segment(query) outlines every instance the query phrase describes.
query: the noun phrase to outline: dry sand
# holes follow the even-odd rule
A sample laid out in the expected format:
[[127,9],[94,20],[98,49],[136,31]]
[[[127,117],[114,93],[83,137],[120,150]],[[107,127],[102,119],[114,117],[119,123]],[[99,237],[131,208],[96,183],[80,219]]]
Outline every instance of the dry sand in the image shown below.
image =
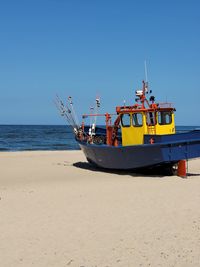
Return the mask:
[[81,151],[58,152],[22,152],[0,153],[0,266],[5,267],[29,266],[46,267],[54,266],[63,267],[76,267],[155,266],[173,266],[188,267],[200,266],[200,160],[194,160],[188,163],[190,175],[187,180],[175,176],[169,177],[143,176],[130,173],[112,173],[97,171],[89,168]]

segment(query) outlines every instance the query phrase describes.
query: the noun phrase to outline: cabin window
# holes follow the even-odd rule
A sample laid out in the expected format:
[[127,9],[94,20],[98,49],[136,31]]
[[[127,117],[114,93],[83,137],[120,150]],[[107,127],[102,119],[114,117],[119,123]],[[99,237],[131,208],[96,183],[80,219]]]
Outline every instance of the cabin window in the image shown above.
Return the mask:
[[147,112],[146,117],[146,122],[148,126],[152,126],[156,125],[156,121],[155,112]]
[[123,127],[130,127],[130,114],[122,114],[121,117],[121,122]]
[[162,112],[158,112],[158,122],[160,125],[164,125],[171,124],[172,122],[172,113],[168,111],[160,111]]
[[143,118],[142,113],[133,113],[132,118],[132,125],[135,127],[139,127],[143,126]]

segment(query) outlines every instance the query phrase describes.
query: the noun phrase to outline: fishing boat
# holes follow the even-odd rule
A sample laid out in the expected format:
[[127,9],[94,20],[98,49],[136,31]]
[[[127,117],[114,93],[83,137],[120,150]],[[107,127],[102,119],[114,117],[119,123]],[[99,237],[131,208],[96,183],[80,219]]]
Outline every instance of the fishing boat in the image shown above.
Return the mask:
[[[176,133],[175,120],[175,109],[171,103],[157,103],[154,96],[152,95],[152,91],[148,89],[148,82],[143,81],[142,89],[135,91],[136,98],[134,104],[129,106],[125,104],[121,106],[117,106],[114,114],[105,113],[100,115],[97,111],[100,106],[100,99],[96,98],[96,107],[91,113],[82,115],[83,121],[81,125],[76,122],[73,104],[70,97],[70,107],[64,105],[58,98],[57,103],[61,112],[71,124],[75,135],[75,138],[87,159],[92,164],[101,168],[119,170],[135,170],[143,168],[151,168],[156,167],[167,168],[172,171],[179,161],[200,157],[200,130],[189,131],[189,132]],[[99,115],[105,117],[105,127],[96,127],[96,119]],[[94,122],[87,125],[84,121],[88,118],[94,118]],[[113,116],[115,120],[112,122]]]

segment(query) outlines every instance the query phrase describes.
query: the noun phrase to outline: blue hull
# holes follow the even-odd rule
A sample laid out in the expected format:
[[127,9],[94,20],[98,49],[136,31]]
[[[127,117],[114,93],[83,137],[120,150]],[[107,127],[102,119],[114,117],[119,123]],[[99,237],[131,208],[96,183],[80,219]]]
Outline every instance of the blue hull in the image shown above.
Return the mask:
[[[171,135],[144,135],[144,145],[122,146],[114,147],[114,146],[90,144],[77,140],[86,157],[88,161],[102,168],[110,169],[123,170],[136,169],[146,167],[151,167],[160,165],[173,164],[177,163],[180,160],[186,159],[190,159],[200,157],[200,131],[193,131],[189,132]],[[149,143],[150,138],[154,138],[154,143],[152,144]]]

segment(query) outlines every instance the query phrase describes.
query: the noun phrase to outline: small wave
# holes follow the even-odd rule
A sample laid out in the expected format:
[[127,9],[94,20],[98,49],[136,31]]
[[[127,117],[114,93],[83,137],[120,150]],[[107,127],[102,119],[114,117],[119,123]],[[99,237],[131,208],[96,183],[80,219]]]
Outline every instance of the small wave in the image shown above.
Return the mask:
[[54,143],[56,144],[51,144],[51,146],[59,146],[57,147],[62,146],[60,147],[64,146],[67,146],[67,144],[58,144]]
[[5,151],[3,152],[8,151],[12,151],[8,148],[1,148],[0,146],[0,151],[2,152]]
[[19,134],[13,133],[7,133],[9,134],[5,134],[3,137],[7,139],[15,139],[21,137]]

